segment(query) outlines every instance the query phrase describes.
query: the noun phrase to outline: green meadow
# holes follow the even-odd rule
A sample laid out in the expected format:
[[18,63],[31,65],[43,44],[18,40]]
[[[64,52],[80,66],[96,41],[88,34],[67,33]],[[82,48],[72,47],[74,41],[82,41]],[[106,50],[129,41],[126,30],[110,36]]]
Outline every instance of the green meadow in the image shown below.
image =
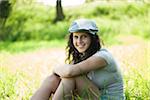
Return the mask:
[[38,88],[44,79],[52,72],[52,68],[59,64],[63,64],[65,59],[65,47],[67,43],[68,32],[67,30],[70,24],[74,19],[79,18],[89,18],[94,19],[97,23],[99,30],[98,34],[104,43],[104,47],[109,49],[117,60],[119,61],[123,75],[124,81],[124,88],[125,92],[126,100],[150,100],[150,35],[150,4],[142,2],[134,2],[130,3],[124,2],[115,2],[111,3],[105,2],[97,2],[99,1],[87,3],[76,7],[63,7],[63,9],[65,16],[64,20],[54,24],[52,21],[55,17],[55,7],[47,6],[40,4],[33,4],[29,6],[28,4],[23,4],[15,5],[10,15],[7,20],[5,27],[0,31],[0,100],[29,100],[33,94]]

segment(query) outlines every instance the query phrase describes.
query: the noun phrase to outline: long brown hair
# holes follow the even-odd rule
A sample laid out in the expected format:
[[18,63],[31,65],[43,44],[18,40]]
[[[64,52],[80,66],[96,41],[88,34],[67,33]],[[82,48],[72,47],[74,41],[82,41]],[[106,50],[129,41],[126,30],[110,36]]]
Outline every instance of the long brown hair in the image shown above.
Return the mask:
[[89,48],[86,50],[84,56],[83,54],[78,52],[78,50],[74,47],[73,42],[73,33],[70,33],[68,43],[66,49],[67,54],[67,58],[66,58],[65,62],[71,64],[69,63],[75,64],[80,62],[88,58],[94,54],[99,50],[101,49],[101,42],[97,34],[94,34],[94,35],[90,33],[89,33],[85,32],[90,35],[91,39],[91,43]]

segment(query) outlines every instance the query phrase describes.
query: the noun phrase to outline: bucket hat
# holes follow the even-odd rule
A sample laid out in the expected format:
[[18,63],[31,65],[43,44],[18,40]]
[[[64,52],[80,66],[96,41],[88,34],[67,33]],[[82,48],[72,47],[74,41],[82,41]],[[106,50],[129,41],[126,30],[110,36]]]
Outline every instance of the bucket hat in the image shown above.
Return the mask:
[[98,29],[95,22],[93,20],[87,19],[80,19],[73,21],[70,27],[69,26],[69,31],[68,29],[69,33],[77,32],[84,31],[85,31],[94,35],[98,32]]

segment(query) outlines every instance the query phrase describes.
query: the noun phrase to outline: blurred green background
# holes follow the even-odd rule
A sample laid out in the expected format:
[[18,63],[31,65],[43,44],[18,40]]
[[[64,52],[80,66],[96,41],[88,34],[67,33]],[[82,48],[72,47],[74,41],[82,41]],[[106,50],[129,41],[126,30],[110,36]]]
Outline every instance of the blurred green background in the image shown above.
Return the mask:
[[[54,18],[55,20],[56,15],[55,6],[45,6],[44,4],[36,2],[35,0],[30,0],[24,1],[26,0],[20,0],[17,4],[17,0],[13,3],[14,0],[8,0],[11,4],[11,9],[8,17],[4,27],[2,29],[1,27],[0,36],[0,41],[16,41],[37,40],[44,40],[63,39],[68,34],[67,30],[71,22],[75,19],[83,17],[87,18],[91,18],[95,20],[96,20],[97,23],[100,30],[99,34],[103,37],[111,35],[126,34],[132,34],[141,36],[144,38],[150,38],[149,34],[150,30],[149,26],[150,22],[149,17],[150,19],[150,7],[149,3],[145,3],[141,1],[142,2],[130,2],[132,3],[126,2],[99,2],[102,1],[106,1],[104,0],[97,0],[97,2],[91,1],[93,2],[83,4],[78,6],[71,7],[65,6],[63,7],[63,11],[65,15],[65,19],[56,23],[53,23]],[[31,1],[33,2],[28,2]]]
[[[124,67],[122,70],[124,71],[125,87],[125,92],[127,100],[150,100],[150,78],[147,77],[150,76],[150,74],[146,71],[150,71],[149,61],[150,55],[149,50],[150,52],[149,38],[150,40],[150,2],[145,0],[87,0],[83,4],[74,6],[62,6],[62,11],[64,15],[64,18],[59,20],[56,23],[56,19],[58,16],[56,10],[56,6],[45,5],[35,0],[1,0],[0,3],[0,53],[0,100],[28,100],[38,87],[40,83],[44,76],[40,76],[39,72],[35,72],[35,76],[28,76],[31,71],[28,73],[20,69],[15,70],[15,72],[10,71],[13,69],[10,62],[15,58],[17,58],[16,55],[29,54],[35,52],[42,49],[63,48],[64,50],[68,34],[68,27],[72,21],[78,18],[90,18],[95,20],[98,26],[99,30],[98,34],[102,39],[107,47],[113,49],[115,48],[120,55],[115,55],[122,61],[123,65],[127,66],[131,70],[127,70],[127,75]],[[23,94],[20,94],[21,90],[16,86],[24,87],[24,91]],[[123,59],[123,57],[133,52],[133,54]],[[133,51],[137,49],[141,49],[144,51]],[[38,66],[38,61],[34,66]],[[137,44],[141,45],[136,48]],[[123,46],[121,50],[120,51],[120,46]],[[4,5],[1,1],[5,1]],[[9,57],[14,55],[14,58]],[[60,59],[55,59],[56,62]],[[127,50],[126,53],[122,51]],[[123,52],[123,55],[120,54]],[[135,62],[133,66],[133,62]]]

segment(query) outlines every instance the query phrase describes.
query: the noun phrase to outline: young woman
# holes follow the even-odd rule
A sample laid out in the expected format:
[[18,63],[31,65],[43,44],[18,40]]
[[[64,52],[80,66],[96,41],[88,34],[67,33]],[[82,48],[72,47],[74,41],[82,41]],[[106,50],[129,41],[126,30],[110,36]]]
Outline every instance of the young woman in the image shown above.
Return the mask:
[[123,83],[123,82],[120,70],[118,65],[114,59],[110,52],[109,52],[105,49],[101,47],[101,42],[99,39],[98,34],[97,36],[98,29],[94,21],[87,19],[79,19],[74,21],[71,25],[69,29],[70,36],[69,37],[68,45],[66,49],[68,53],[67,59],[65,60],[69,62],[69,64],[67,64],[55,67],[53,71],[54,73],[45,80],[42,85],[32,97],[31,99],[34,100],[48,100],[52,93],[53,95],[52,100],[69,100],[73,98],[74,96],[77,100],[79,96],[81,98],[84,100],[86,99],[91,100],[124,100]]

